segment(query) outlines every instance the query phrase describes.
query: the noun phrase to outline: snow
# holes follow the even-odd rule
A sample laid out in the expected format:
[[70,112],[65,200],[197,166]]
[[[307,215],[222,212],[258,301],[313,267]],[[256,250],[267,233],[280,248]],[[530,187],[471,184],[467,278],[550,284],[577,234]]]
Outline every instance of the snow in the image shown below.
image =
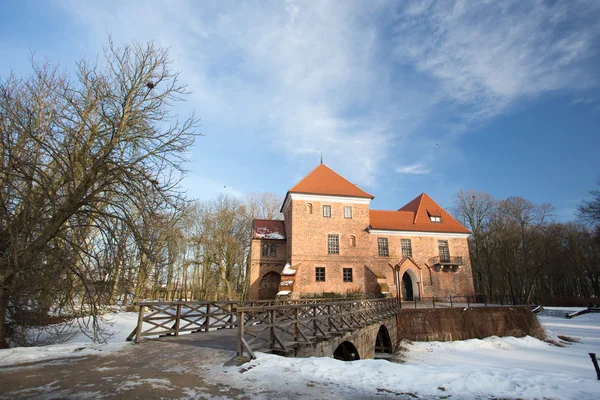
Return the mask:
[[294,281],[288,280],[284,281],[282,281],[280,282],[280,286],[288,286],[292,285]]
[[282,275],[287,276],[296,274],[296,270],[291,268],[291,265],[288,263],[286,263],[282,272]]
[[[106,314],[100,323],[102,327],[112,334],[106,343],[93,343],[91,339],[81,332],[76,335],[65,343],[53,345],[33,347],[20,347],[0,350],[0,366],[61,358],[78,357],[90,355],[104,355],[109,354],[114,351],[119,351],[131,343],[126,341],[127,337],[137,325],[138,313],[128,312],[116,312],[114,313]],[[80,323],[84,324],[88,321],[81,319]]]
[[558,335],[567,335],[581,340],[561,348],[534,338],[495,337],[449,342],[415,342],[405,345],[405,363],[393,363],[383,360],[367,360],[344,362],[329,358],[296,359],[261,353],[257,353],[257,359],[243,365],[244,373],[238,375],[237,384],[252,391],[264,389],[264,382],[275,382],[293,393],[304,393],[319,398],[353,398],[400,395],[422,397],[477,398],[486,399],[492,397],[508,398],[589,399],[600,399],[600,382],[596,380],[596,375],[588,352],[600,352],[600,314],[587,314],[570,320],[564,319],[564,309],[551,309],[539,318],[544,326],[550,330],[549,337],[558,339]]
[[282,290],[277,293],[278,296],[285,296],[290,294],[292,292],[288,290]]
[[257,227],[256,231],[257,237],[264,239],[285,239],[285,238],[282,233],[281,233],[277,231],[272,231],[268,229],[270,228],[264,227]]
[[[254,398],[266,398],[265,390],[283,390],[309,398],[352,399],[397,397],[479,399],[495,398],[552,399],[600,399],[600,386],[588,353],[592,352],[600,354],[600,314],[586,314],[570,319],[564,318],[565,313],[578,310],[574,308],[547,308],[538,316],[548,333],[548,339],[565,346],[560,347],[533,338],[495,337],[449,342],[402,342],[404,363],[395,363],[383,360],[366,360],[344,362],[329,358],[310,358],[304,359],[288,358],[256,352],[258,358],[240,366],[213,365],[208,372],[210,379],[229,387],[239,388]],[[40,360],[96,354],[109,354],[126,346],[125,339],[137,323],[137,313],[114,313],[107,316],[113,325],[109,328],[116,334],[105,344],[95,344],[82,334],[65,344],[32,348],[20,348],[0,350],[0,366]],[[174,384],[164,379],[148,379],[154,388],[169,390]],[[122,381],[119,391],[135,390],[139,383],[137,379]],[[565,335],[577,339],[574,343],[564,342]],[[205,395],[199,392],[189,392],[191,398]]]

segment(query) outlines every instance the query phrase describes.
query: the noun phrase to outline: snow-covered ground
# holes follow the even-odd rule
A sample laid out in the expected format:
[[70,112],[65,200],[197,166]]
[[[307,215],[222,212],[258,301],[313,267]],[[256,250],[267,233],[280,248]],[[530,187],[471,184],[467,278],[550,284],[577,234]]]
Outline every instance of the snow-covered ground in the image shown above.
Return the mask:
[[600,353],[600,314],[586,314],[570,320],[564,318],[564,313],[577,310],[572,308],[552,308],[539,317],[552,339],[559,340],[557,335],[567,335],[580,341],[560,347],[532,338],[496,337],[450,342],[416,342],[406,345],[405,363],[397,364],[382,360],[367,360],[344,362],[326,358],[292,359],[266,354],[259,354],[257,359],[243,366],[245,370],[237,379],[251,390],[265,389],[264,382],[275,382],[291,392],[308,393],[314,390],[320,391],[319,397],[327,393],[336,394],[341,398],[373,397],[377,395],[396,395],[421,398],[442,398],[449,396],[462,399],[499,397],[503,398],[568,399],[600,399],[600,381],[596,381],[596,375],[588,352]]
[[[600,399],[600,386],[588,353],[592,352],[600,354],[600,314],[587,314],[569,320],[564,318],[565,312],[574,312],[575,308],[547,308],[539,318],[551,339],[564,344],[562,348],[533,338],[496,337],[450,342],[422,342],[404,343],[403,363],[393,363],[382,360],[364,360],[352,362],[343,362],[328,358],[294,359],[259,353],[258,358],[239,367],[216,365],[207,372],[213,381],[241,389],[257,398],[269,391],[293,393],[310,398],[366,398],[393,397],[481,399],[494,398]],[[0,350],[0,365],[70,356],[110,353],[125,346],[125,339],[135,326],[137,318],[136,313],[117,313],[110,316],[116,334],[107,345],[91,344],[89,339],[81,335],[66,344],[33,348]],[[560,339],[559,335],[565,335],[579,340],[571,344]]]
[[[137,325],[138,313],[126,312],[113,313],[106,314],[100,322],[102,328],[111,334],[111,336],[106,343],[101,344],[97,343],[93,343],[91,339],[81,332],[79,332],[72,338],[65,343],[53,345],[34,347],[20,347],[0,350],[0,366],[60,358],[77,357],[94,354],[95,355],[110,354],[110,352],[117,351],[130,344],[130,342],[126,342],[126,338]],[[81,320],[81,324],[85,324],[89,322]],[[77,323],[73,325],[76,327]]]

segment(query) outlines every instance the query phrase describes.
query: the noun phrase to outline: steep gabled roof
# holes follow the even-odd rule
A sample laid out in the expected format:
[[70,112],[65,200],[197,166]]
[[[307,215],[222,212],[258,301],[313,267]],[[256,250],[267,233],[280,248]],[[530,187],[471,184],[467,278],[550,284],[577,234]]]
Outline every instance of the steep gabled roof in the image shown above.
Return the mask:
[[[409,231],[436,232],[449,233],[470,233],[470,231],[459,223],[432,199],[425,193],[423,193],[396,211],[378,210],[370,210],[370,223],[371,229],[382,230]],[[441,217],[441,222],[431,222],[430,216]]]
[[278,220],[267,220],[255,219],[253,222],[253,239],[285,239],[285,228],[284,221]]
[[299,193],[321,195],[328,195],[354,197],[367,198],[373,199],[375,197],[362,190],[325,165],[320,164],[312,171],[293,187],[289,191],[289,193]]

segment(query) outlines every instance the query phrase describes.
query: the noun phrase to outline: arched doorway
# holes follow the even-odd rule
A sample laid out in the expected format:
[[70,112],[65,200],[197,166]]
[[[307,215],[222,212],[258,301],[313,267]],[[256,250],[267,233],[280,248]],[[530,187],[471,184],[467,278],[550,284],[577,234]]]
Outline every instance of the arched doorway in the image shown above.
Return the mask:
[[259,285],[259,300],[270,300],[275,299],[278,292],[281,279],[281,277],[279,273],[272,271],[265,274],[261,279]]
[[382,325],[379,330],[377,335],[375,347],[375,353],[393,353],[393,348],[389,333],[385,325]]
[[402,299],[404,300],[411,301],[414,299],[413,286],[413,282],[411,277],[408,272],[403,273],[402,282]]
[[344,341],[338,346],[334,352],[333,357],[338,360],[347,361],[351,361],[360,360],[359,354],[357,349],[352,343],[348,341]]

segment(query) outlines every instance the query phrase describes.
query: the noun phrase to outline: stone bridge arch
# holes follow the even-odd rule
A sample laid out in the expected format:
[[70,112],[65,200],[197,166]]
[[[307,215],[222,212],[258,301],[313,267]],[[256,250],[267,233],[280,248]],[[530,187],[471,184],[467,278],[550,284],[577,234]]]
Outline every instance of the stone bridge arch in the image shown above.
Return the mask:
[[309,357],[313,356],[322,357],[335,357],[335,353],[339,346],[344,342],[350,342],[357,350],[360,359],[373,359],[375,355],[378,336],[383,326],[387,332],[389,339],[388,346],[392,348],[388,350],[393,353],[396,350],[398,341],[397,336],[396,316],[392,316],[375,323],[345,334],[342,336],[333,336],[314,345],[296,348],[295,357]]

